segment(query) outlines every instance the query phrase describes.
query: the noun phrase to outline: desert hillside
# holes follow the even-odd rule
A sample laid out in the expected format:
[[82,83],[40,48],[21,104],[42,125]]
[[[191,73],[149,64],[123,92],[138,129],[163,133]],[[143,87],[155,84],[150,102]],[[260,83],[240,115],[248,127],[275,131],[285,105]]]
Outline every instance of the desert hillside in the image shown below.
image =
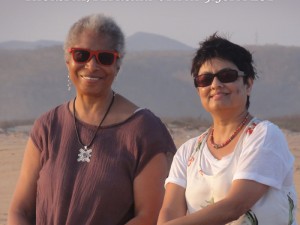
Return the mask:
[[[127,97],[140,106],[148,108],[161,117],[171,117],[175,118],[184,117],[207,118],[208,114],[202,108],[189,71],[194,50],[174,50],[152,51],[148,50],[128,51],[125,57],[116,81],[113,85],[115,91]],[[67,72],[64,62],[62,46],[53,46],[33,49],[0,49],[0,104],[4,106],[0,108],[0,121],[23,120],[34,119],[39,115],[53,107],[74,97],[74,87],[71,92],[67,92]],[[300,113],[300,101],[296,101],[300,95],[300,78],[299,73],[300,47],[273,46],[246,46],[252,51],[259,78],[255,81],[251,97],[250,112],[261,118],[267,118],[291,115]]]

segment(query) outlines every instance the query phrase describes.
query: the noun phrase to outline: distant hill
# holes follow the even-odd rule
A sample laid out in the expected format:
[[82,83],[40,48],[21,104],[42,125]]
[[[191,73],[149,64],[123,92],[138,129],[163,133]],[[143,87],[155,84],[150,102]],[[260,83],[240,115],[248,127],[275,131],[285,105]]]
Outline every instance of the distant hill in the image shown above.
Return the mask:
[[182,50],[186,51],[188,50],[192,50],[193,48],[180,42],[170,38],[165,37],[161,35],[142,32],[138,32],[127,38],[127,48],[128,52],[135,51],[163,51],[178,50]]
[[39,48],[50,47],[58,45],[62,45],[62,42],[57,41],[43,40],[35,41],[31,42],[25,41],[20,41],[12,40],[14,41],[9,41],[0,43],[0,49],[35,49]]
[[[113,86],[116,91],[124,95],[139,105],[150,109],[159,116],[176,118],[187,117],[197,117],[208,118],[208,114],[202,108],[189,72],[194,50],[171,50],[169,51],[142,51],[128,52],[124,59],[120,74]],[[18,50],[14,49],[8,50],[0,48],[0,121],[33,119],[53,107],[74,97],[74,87],[72,92],[67,92],[67,71],[65,67],[62,46],[47,47],[47,51],[43,48],[27,50],[22,49]],[[250,110],[254,115],[264,118],[276,117],[296,114],[300,114],[300,76],[299,72],[300,48],[271,45],[269,46],[247,46],[253,54],[259,77],[255,82],[251,98]]]
[[[138,32],[130,36],[126,40],[126,51],[130,52],[139,51],[157,51],[188,50],[192,50],[191,47],[173,39],[160,35],[149,33],[142,32]],[[30,42],[26,41],[18,41],[14,40],[0,43],[0,49],[5,49],[9,50],[18,49],[29,49],[33,50],[33,49],[63,45],[63,42],[46,40],[42,40]]]

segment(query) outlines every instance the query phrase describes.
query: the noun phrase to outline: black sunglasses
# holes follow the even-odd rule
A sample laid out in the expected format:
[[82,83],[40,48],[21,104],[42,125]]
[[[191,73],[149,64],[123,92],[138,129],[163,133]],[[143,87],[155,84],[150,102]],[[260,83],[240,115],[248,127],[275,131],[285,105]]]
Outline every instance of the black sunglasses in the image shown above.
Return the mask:
[[198,76],[194,77],[194,83],[195,87],[206,87],[212,84],[214,78],[217,77],[220,82],[225,83],[235,82],[238,78],[240,76],[245,76],[244,72],[232,69],[223,69],[214,74],[212,73],[199,74]]
[[91,60],[92,57],[95,56],[97,62],[102,65],[107,66],[109,66],[115,63],[116,59],[119,58],[119,54],[117,51],[99,50],[94,51],[89,49],[77,48],[71,48],[67,51],[72,54],[73,60],[77,63],[86,63]]

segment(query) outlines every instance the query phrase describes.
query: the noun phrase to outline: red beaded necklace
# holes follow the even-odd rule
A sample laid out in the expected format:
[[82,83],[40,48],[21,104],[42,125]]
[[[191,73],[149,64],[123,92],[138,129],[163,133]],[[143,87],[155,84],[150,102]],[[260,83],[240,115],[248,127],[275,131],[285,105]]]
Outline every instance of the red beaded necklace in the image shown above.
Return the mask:
[[214,134],[214,128],[211,128],[211,130],[210,141],[213,146],[215,149],[219,149],[224,147],[230,143],[236,136],[240,131],[245,124],[250,115],[249,114],[248,112],[246,116],[244,119],[238,127],[234,132],[224,143],[220,144],[216,144],[214,141],[213,132]]

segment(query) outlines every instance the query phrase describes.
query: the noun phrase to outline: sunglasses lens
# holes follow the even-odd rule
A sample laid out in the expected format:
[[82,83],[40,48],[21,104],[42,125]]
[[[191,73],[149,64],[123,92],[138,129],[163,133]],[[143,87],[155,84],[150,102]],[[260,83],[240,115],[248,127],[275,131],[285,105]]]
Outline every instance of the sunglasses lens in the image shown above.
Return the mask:
[[210,74],[202,74],[204,75],[200,75],[194,78],[195,80],[195,85],[198,87],[205,87],[211,85],[211,84],[213,80],[214,76]]
[[236,81],[238,77],[238,72],[235,70],[224,70],[226,71],[221,71],[218,73],[217,74],[217,78],[223,83],[228,83]]
[[230,70],[222,70],[215,74],[211,74],[209,73],[200,75],[194,78],[194,82],[196,87],[205,87],[211,85],[214,78],[216,76],[220,82],[224,83],[228,83],[236,81],[239,75],[238,76],[238,71],[229,69]]
[[114,63],[115,57],[113,53],[105,52],[100,53],[98,55],[98,59],[101,64],[106,65],[112,65]]
[[100,51],[102,50],[94,51],[86,49],[74,48],[73,48],[68,51],[72,53],[72,54],[74,61],[78,63],[87,63],[91,58],[95,56],[97,58],[97,62],[103,65],[108,66],[112,65],[115,61],[118,56],[117,57],[117,53],[107,51]]
[[88,51],[84,50],[74,50],[73,53],[73,58],[75,62],[77,62],[81,63],[85,62],[89,59],[90,55],[90,53]]

